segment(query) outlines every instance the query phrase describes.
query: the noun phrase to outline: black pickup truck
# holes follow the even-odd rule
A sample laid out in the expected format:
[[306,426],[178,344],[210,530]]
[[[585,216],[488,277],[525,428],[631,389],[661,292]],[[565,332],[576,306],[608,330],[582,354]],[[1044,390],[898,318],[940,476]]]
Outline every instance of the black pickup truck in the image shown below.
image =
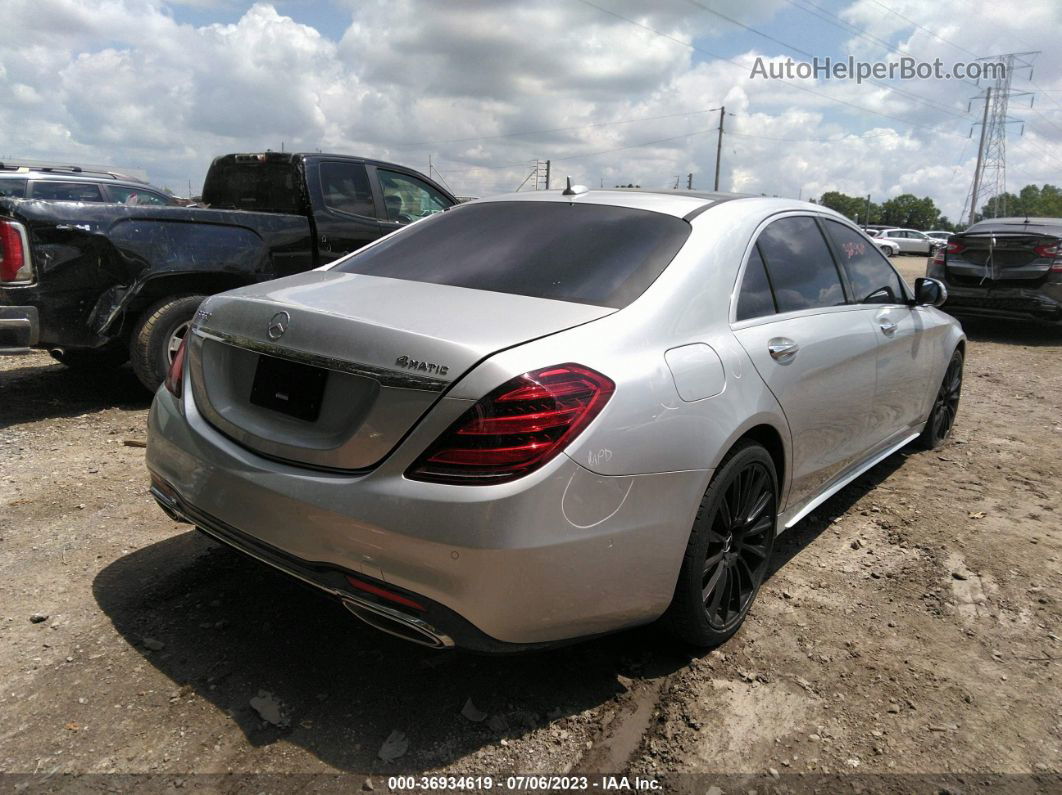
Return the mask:
[[31,347],[48,349],[56,359],[71,367],[97,368],[130,362],[140,381],[151,390],[159,386],[201,300],[207,295],[317,267],[350,252],[407,223],[450,207],[457,201],[448,191],[418,172],[399,165],[341,155],[271,152],[227,155],[214,159],[203,186],[203,207],[166,207],[0,198],[0,353],[22,352]]

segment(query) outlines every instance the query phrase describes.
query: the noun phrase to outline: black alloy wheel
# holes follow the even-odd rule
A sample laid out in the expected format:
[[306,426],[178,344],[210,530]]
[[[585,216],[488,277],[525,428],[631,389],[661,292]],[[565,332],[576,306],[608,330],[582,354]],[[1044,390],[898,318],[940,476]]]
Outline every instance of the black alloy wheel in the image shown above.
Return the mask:
[[962,385],[964,357],[961,351],[956,350],[952,356],[937,394],[928,420],[919,440],[924,448],[933,449],[940,446],[949,436],[954,426],[960,402]]
[[733,476],[716,508],[708,533],[708,545],[702,578],[702,596],[709,623],[716,631],[724,632],[743,617],[765,575],[773,540],[776,512],[773,478],[761,462],[752,462]]
[[745,618],[769,569],[776,529],[779,487],[774,461],[765,448],[756,442],[748,440],[739,443],[721,463],[701,502],[690,536],[672,602],[662,620],[674,636],[700,648],[719,645],[735,633]]

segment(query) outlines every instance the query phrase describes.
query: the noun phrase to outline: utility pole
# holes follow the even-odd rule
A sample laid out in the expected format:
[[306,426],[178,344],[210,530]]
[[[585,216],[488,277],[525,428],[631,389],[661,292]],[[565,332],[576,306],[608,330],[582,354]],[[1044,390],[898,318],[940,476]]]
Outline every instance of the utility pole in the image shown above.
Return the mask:
[[864,230],[866,229],[870,219],[871,194],[868,194],[866,200],[866,215],[864,223]]
[[548,158],[545,162],[545,189],[548,190],[550,189],[551,161]]
[[687,189],[692,191],[693,187],[693,174],[689,172],[687,179]]
[[975,222],[976,211],[982,171],[985,141],[988,127],[988,117],[993,88],[989,87],[986,92],[984,111],[974,178],[971,190],[970,212],[968,222],[972,226]]
[[714,185],[714,190],[718,193],[719,187],[720,165],[722,141],[724,128],[725,106],[720,108],[720,116],[719,121],[715,170]]

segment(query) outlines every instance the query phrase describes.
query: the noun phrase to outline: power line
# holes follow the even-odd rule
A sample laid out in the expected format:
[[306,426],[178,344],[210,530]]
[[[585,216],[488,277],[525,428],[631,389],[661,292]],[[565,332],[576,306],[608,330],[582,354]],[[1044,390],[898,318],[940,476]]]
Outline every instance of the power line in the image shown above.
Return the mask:
[[[814,54],[786,42],[772,35],[763,32],[754,27],[741,22],[706,6],[696,0],[686,0],[691,4],[706,12],[771,41],[808,58],[816,58]],[[969,114],[960,114],[942,107],[938,102],[890,85],[877,79],[871,79],[867,81],[885,89],[922,103],[937,110],[962,119]]]
[[732,136],[753,139],[792,143],[834,143],[858,140],[868,140],[895,135],[893,131],[859,136],[853,135],[848,135],[835,138],[799,138],[777,137],[757,135],[730,130],[726,133]]
[[493,135],[414,142],[406,142],[393,145],[397,148],[471,142],[500,139],[530,135],[545,134],[619,125],[647,121],[675,118],[702,114],[717,111],[719,108],[709,108],[661,115],[586,124],[573,126],[513,132]]
[[713,132],[717,132],[717,127],[695,131],[670,137],[653,140],[616,148],[589,153],[574,154],[561,157],[554,157],[550,159],[555,162],[591,157],[648,146],[664,143],[694,136]]
[[795,0],[785,0],[791,5],[828,23],[839,29],[846,30],[868,41],[879,44],[891,52],[898,54],[901,52],[894,48],[886,41],[863,31],[824,8],[808,0],[803,0],[810,8],[796,4]]
[[[904,52],[894,47],[887,41],[871,34],[844,20],[842,18],[810,0],[800,0],[806,5],[798,5],[795,0],[785,0],[793,7],[812,15],[837,28],[852,33],[865,40],[880,45],[893,54],[904,56],[910,56],[911,52]],[[976,85],[973,81],[963,77],[962,81],[972,85]]]
[[[601,12],[622,20],[682,46],[735,66],[747,72],[748,66],[737,61],[710,51],[657,30],[645,24],[598,5],[590,0],[578,0],[582,3],[596,9]],[[827,100],[853,108],[862,112],[868,113],[892,120],[908,126],[934,130],[930,125],[911,122],[889,114],[814,90],[796,83],[792,83],[781,80],[781,84]]]
[[[717,127],[699,130],[681,134],[598,151],[590,152],[574,153],[559,157],[550,157],[551,162],[565,161],[592,157],[669,142],[717,131]],[[533,165],[539,161],[521,161],[523,162],[501,166],[476,166],[464,169],[447,169],[451,173],[461,173],[484,169],[492,170],[504,168],[513,168],[521,166],[528,166],[530,162],[532,173],[536,173]]]
[[979,57],[976,53],[966,48],[949,41],[930,29],[901,14],[878,0],[871,0],[877,5],[892,14],[922,30],[931,35],[939,41],[955,48],[975,58]]

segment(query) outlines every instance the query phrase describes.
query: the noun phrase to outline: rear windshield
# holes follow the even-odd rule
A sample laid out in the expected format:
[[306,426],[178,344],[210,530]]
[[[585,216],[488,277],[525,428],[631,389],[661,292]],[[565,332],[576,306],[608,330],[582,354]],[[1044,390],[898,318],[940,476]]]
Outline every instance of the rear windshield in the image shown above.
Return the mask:
[[301,181],[295,165],[289,161],[252,161],[225,161],[212,166],[204,186],[203,202],[213,208],[246,210],[294,214],[302,214]]
[[447,285],[617,308],[622,308],[638,297],[664,270],[690,235],[690,225],[678,218],[653,212],[612,206],[550,202],[497,202],[462,206],[419,221],[406,230],[342,261],[334,270],[346,272]]

